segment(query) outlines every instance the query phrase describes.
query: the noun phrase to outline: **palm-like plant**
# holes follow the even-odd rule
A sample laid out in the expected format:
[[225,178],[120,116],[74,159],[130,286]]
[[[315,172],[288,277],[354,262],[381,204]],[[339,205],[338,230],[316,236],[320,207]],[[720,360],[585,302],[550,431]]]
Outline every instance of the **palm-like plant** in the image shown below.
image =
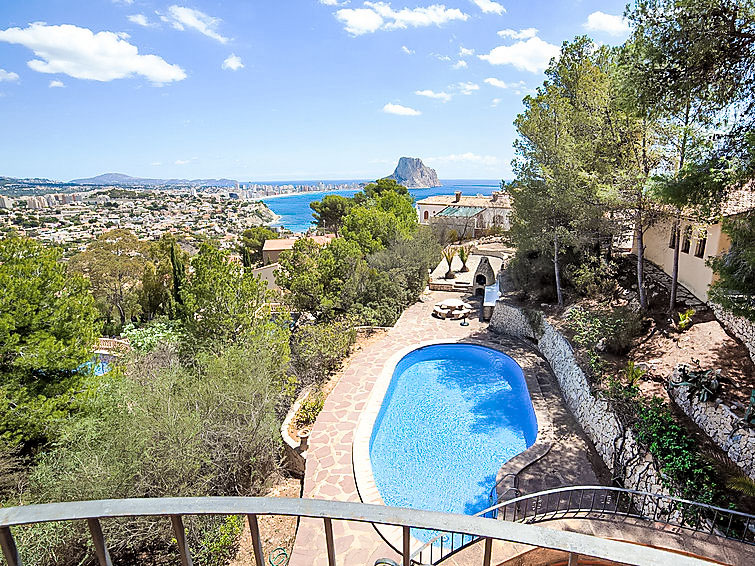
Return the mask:
[[449,247],[443,250],[442,253],[443,258],[445,259],[448,265],[448,270],[445,275],[445,279],[451,279],[455,278],[455,274],[452,268],[452,263],[453,259],[457,253],[457,249]]
[[466,264],[469,258],[470,254],[470,246],[463,246],[458,249],[458,255],[462,263],[462,267],[460,271],[463,272],[468,272],[469,269]]

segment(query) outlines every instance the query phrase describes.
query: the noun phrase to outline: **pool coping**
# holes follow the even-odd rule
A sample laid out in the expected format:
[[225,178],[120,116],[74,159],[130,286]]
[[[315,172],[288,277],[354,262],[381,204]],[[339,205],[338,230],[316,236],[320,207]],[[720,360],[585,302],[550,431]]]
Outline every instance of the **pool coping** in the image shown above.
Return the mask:
[[[549,412],[537,378],[532,368],[525,369],[515,355],[506,351],[498,344],[484,340],[465,338],[460,340],[437,339],[419,342],[401,349],[390,357],[385,363],[373,386],[365,406],[360,415],[355,431],[352,443],[352,462],[355,482],[358,495],[364,503],[386,506],[377,486],[374,477],[369,450],[370,440],[374,426],[397,365],[403,357],[416,350],[435,345],[443,345],[464,344],[482,346],[495,350],[512,358],[522,370],[538,426],[538,431],[534,444],[501,465],[501,469],[512,461],[529,452],[537,446],[536,453],[542,445],[553,441],[553,428]],[[396,550],[401,549],[403,538],[402,528],[383,525],[373,525],[383,539]],[[410,540],[410,553],[427,544],[412,536]],[[531,462],[527,461],[520,468],[526,467]]]

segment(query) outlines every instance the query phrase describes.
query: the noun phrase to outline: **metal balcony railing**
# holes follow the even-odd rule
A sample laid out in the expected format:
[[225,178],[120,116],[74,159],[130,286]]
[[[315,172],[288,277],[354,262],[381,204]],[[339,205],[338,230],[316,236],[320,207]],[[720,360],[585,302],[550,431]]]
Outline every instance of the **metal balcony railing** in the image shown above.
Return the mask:
[[183,517],[194,515],[243,515],[248,518],[253,544],[256,566],[263,566],[263,557],[258,525],[258,515],[276,515],[320,519],[324,522],[324,540],[329,566],[338,564],[338,549],[333,533],[333,521],[352,521],[401,527],[403,533],[400,553],[403,566],[415,564],[410,551],[411,539],[410,528],[451,532],[464,538],[484,541],[483,566],[490,566],[494,540],[506,541],[634,565],[657,566],[701,566],[709,563],[698,559],[647,547],[537,526],[470,516],[357,503],[309,499],[238,497],[208,497],[204,498],[167,498],[110,500],[44,504],[0,509],[0,547],[9,566],[20,566],[22,562],[12,534],[12,527],[31,524],[70,521],[87,521],[99,566],[112,565],[101,526],[102,521],[119,517],[163,517],[171,521],[183,566],[192,566],[192,560],[183,525]]
[[[503,501],[480,512],[476,516],[495,518],[504,521],[530,524],[563,519],[578,519],[633,518],[659,528],[669,525],[688,531],[721,537],[750,545],[755,545],[755,516],[732,510],[674,497],[614,487],[600,486],[574,486],[539,492]],[[439,535],[412,554],[412,559],[423,564],[436,564],[477,542],[478,538],[447,532]]]

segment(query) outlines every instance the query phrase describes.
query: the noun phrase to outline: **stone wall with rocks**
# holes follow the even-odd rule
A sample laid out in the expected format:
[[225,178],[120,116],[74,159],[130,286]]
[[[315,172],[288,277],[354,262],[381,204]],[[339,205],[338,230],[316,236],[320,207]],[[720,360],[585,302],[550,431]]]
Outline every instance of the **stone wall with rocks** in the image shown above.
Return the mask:
[[[688,386],[669,387],[669,395],[677,404],[729,457],[736,464],[751,478],[755,480],[755,431],[744,423],[744,408],[735,406],[729,407],[720,400],[701,402],[695,398],[688,400]],[[671,381],[681,381],[678,367],[675,371]]]
[[737,316],[725,310],[718,304],[711,302],[710,305],[718,321],[722,323],[726,329],[742,342],[748,348],[751,359],[755,362],[755,323],[752,322],[742,317]]
[[632,431],[623,425],[606,400],[593,393],[587,378],[577,362],[571,345],[547,320],[539,311],[524,311],[501,300],[496,305],[488,328],[495,332],[533,340],[541,353],[550,365],[557,379],[569,409],[593,443],[601,457],[616,478],[621,479],[625,487],[642,491],[671,495],[671,491],[664,487],[661,474],[650,454],[639,445]]

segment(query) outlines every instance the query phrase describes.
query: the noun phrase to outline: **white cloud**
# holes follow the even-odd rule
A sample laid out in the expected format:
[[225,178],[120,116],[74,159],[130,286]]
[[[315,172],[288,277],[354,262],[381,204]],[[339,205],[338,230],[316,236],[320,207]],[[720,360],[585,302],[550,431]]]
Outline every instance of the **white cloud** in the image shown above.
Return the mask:
[[143,76],[155,84],[162,84],[185,79],[187,74],[177,65],[170,64],[157,55],[139,55],[137,47],[129,43],[127,34],[106,31],[95,33],[88,29],[70,25],[48,25],[37,21],[25,29],[17,28],[0,29],[0,41],[22,45],[32,50],[37,58],[28,62],[28,66],[34,71],[53,74],[60,73],[68,75],[74,78],[101,81],[107,81],[139,75]]
[[586,30],[591,31],[603,32],[615,36],[622,36],[628,34],[630,30],[627,20],[621,16],[617,15],[612,15],[599,11],[590,14],[583,26]]
[[449,62],[452,60],[450,56],[437,54],[431,54],[440,61]]
[[470,0],[480,8],[483,13],[492,13],[500,15],[506,12],[504,6],[497,2],[490,0]]
[[154,166],[161,166],[162,164],[162,163],[158,161],[159,162],[152,162],[151,165]]
[[436,157],[427,158],[428,163],[442,163],[459,162],[476,163],[485,166],[494,166],[498,164],[499,160],[497,157],[488,155],[481,155],[470,152],[459,154],[454,154]]
[[127,19],[133,23],[145,27],[151,27],[155,25],[151,22],[148,19],[144,14],[134,14],[127,16]]
[[62,81],[58,80],[51,80],[49,84],[49,88],[63,88],[66,86],[65,85]]
[[396,104],[388,103],[383,107],[383,112],[390,114],[398,115],[403,116],[417,116],[421,114],[421,112],[412,108]]
[[234,54],[230,54],[223,62],[222,65],[222,69],[236,71],[244,67],[243,63],[240,57]]
[[409,55],[413,55],[415,52],[415,51],[408,48],[407,46],[403,45],[402,45],[401,49],[405,54]]
[[477,84],[470,82],[459,82],[453,87],[455,88],[465,95],[470,95],[479,90],[480,86]]
[[374,32],[378,30],[383,26],[384,22],[382,17],[371,9],[365,8],[357,9],[343,9],[336,12],[336,18],[344,24],[344,28],[350,35],[357,36]]
[[501,98],[494,98],[491,102],[491,107],[495,107],[494,108],[498,106],[502,100]]
[[425,97],[433,99],[441,100],[445,103],[451,100],[453,95],[445,92],[436,92],[429,90],[421,90],[415,91],[416,95]]
[[134,2],[134,0],[113,0],[114,3],[119,4],[132,5]]
[[193,160],[185,160],[179,159],[174,162],[175,165],[184,165],[188,164]]
[[173,5],[168,8],[168,14],[160,16],[162,20],[172,25],[175,29],[183,31],[187,28],[193,29],[203,34],[224,44],[228,42],[228,38],[221,35],[217,29],[222,20],[218,18],[210,16],[198,10],[190,8]]
[[435,4],[427,7],[405,8],[394,10],[390,3],[365,1],[362,8],[339,9],[335,14],[336,18],[344,24],[344,29],[352,35],[356,36],[374,32],[380,30],[388,30],[405,29],[409,27],[424,27],[432,25],[439,26],[454,20],[467,20],[469,16],[458,9],[449,9],[442,5]]
[[518,31],[511,29],[505,29],[498,32],[497,33],[500,37],[514,39],[528,39],[536,36],[538,32],[538,28],[527,28]]
[[499,88],[504,89],[520,89],[524,87],[526,82],[520,81],[513,83],[507,83],[499,79],[490,77],[485,79],[484,82],[489,85]]
[[475,51],[474,49],[469,49],[462,46],[460,46],[459,55],[459,57],[464,57],[474,55]]
[[457,69],[467,68],[468,65],[466,61],[462,60],[458,60],[451,68],[459,70]]
[[15,82],[19,80],[19,75],[14,72],[10,72],[0,68],[0,82]]
[[559,55],[560,50],[558,46],[548,43],[537,37],[532,37],[524,41],[519,41],[509,46],[501,46],[494,48],[488,55],[479,55],[480,59],[488,61],[491,65],[511,65],[520,70],[525,70],[534,73],[542,72],[548,65],[551,59]]
[[341,2],[337,0],[319,0],[319,3],[328,6],[340,6],[344,5],[349,4],[349,0],[345,0]]

